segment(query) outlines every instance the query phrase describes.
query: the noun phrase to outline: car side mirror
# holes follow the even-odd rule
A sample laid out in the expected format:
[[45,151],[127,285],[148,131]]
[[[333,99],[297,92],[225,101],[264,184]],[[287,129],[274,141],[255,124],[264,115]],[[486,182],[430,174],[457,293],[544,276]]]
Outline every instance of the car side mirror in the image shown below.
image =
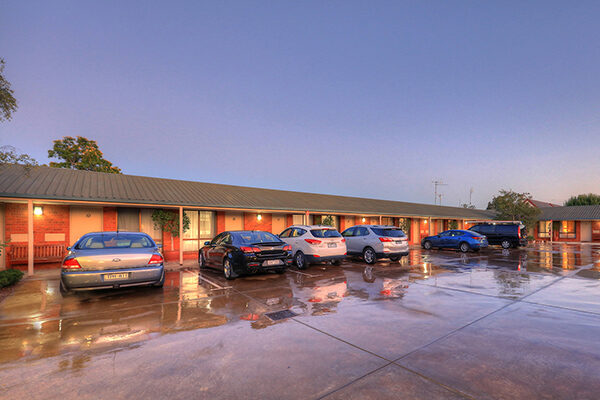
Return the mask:
[[438,238],[442,236],[439,234],[435,236],[439,237]]
[[163,245],[161,244],[157,244],[157,248],[160,249],[164,248],[163,247]]
[[68,251],[71,251],[72,247],[70,246],[66,247],[67,252]]
[[210,245],[210,241],[206,241],[205,240],[204,245]]

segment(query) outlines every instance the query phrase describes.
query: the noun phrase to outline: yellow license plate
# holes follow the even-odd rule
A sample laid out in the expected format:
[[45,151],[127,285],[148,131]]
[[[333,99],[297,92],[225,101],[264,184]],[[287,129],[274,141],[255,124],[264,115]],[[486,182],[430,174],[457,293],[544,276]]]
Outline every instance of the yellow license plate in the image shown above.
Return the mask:
[[106,274],[103,276],[105,281],[108,280],[113,280],[128,279],[129,277],[129,273],[115,273],[113,274]]

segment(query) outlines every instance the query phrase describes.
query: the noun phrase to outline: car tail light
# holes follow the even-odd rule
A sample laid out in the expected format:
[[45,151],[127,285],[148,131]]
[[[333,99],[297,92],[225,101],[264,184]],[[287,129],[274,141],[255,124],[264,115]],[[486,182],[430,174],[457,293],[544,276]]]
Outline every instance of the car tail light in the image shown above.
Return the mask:
[[346,239],[341,239],[341,242],[344,243],[346,242]]
[[382,242],[393,242],[393,239],[388,237],[379,237],[379,240]]
[[163,263],[164,259],[163,258],[160,254],[153,254],[150,259],[148,263],[150,265],[159,264]]
[[305,239],[306,242],[312,245],[317,245],[321,243],[321,241],[320,240],[312,239]]
[[292,246],[290,245],[285,245],[283,248],[284,251],[292,251]]
[[255,247],[241,246],[240,249],[245,253],[256,253],[261,252],[261,249],[257,247]]
[[68,258],[63,261],[62,268],[65,269],[81,269],[81,267],[76,258]]

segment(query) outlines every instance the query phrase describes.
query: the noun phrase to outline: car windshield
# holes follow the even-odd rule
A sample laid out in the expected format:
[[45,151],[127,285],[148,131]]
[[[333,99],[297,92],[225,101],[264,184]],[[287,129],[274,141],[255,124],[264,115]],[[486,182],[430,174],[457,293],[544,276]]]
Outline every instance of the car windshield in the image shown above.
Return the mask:
[[104,234],[101,234],[84,237],[77,247],[77,249],[94,249],[117,248],[148,248],[155,247],[155,244],[145,235],[121,233],[108,233]]
[[388,237],[396,237],[396,238],[400,237],[405,237],[405,236],[404,232],[400,229],[396,228],[371,228],[374,233],[379,236]]
[[323,229],[314,229],[310,230],[311,234],[315,237],[320,238],[332,238],[341,237],[341,235],[337,230],[333,229],[321,228]]
[[276,236],[270,233],[266,232],[258,231],[252,232],[243,232],[238,234],[239,239],[242,244],[249,244],[276,243],[281,243],[281,240]]

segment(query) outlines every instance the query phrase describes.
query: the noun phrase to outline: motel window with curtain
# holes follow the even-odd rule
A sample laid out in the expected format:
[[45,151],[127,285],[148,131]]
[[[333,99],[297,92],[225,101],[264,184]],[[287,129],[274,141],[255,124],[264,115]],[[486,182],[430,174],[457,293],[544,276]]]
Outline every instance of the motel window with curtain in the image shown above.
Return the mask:
[[117,227],[118,231],[140,232],[140,208],[117,208]]
[[552,223],[549,221],[539,221],[538,230],[538,236],[541,238],[549,238],[550,236],[550,232]]
[[152,215],[155,210],[153,209],[141,209],[140,214],[140,231],[147,234],[152,237],[155,242],[159,244],[162,243],[162,230],[158,227],[157,227],[152,219]]
[[185,214],[189,217],[190,221],[189,229],[183,234],[183,251],[197,251],[204,241],[212,239],[215,233],[215,213],[210,211],[194,211],[186,210]]
[[576,228],[575,221],[562,221],[561,223],[561,227],[559,233],[559,237],[562,238],[576,238]]

